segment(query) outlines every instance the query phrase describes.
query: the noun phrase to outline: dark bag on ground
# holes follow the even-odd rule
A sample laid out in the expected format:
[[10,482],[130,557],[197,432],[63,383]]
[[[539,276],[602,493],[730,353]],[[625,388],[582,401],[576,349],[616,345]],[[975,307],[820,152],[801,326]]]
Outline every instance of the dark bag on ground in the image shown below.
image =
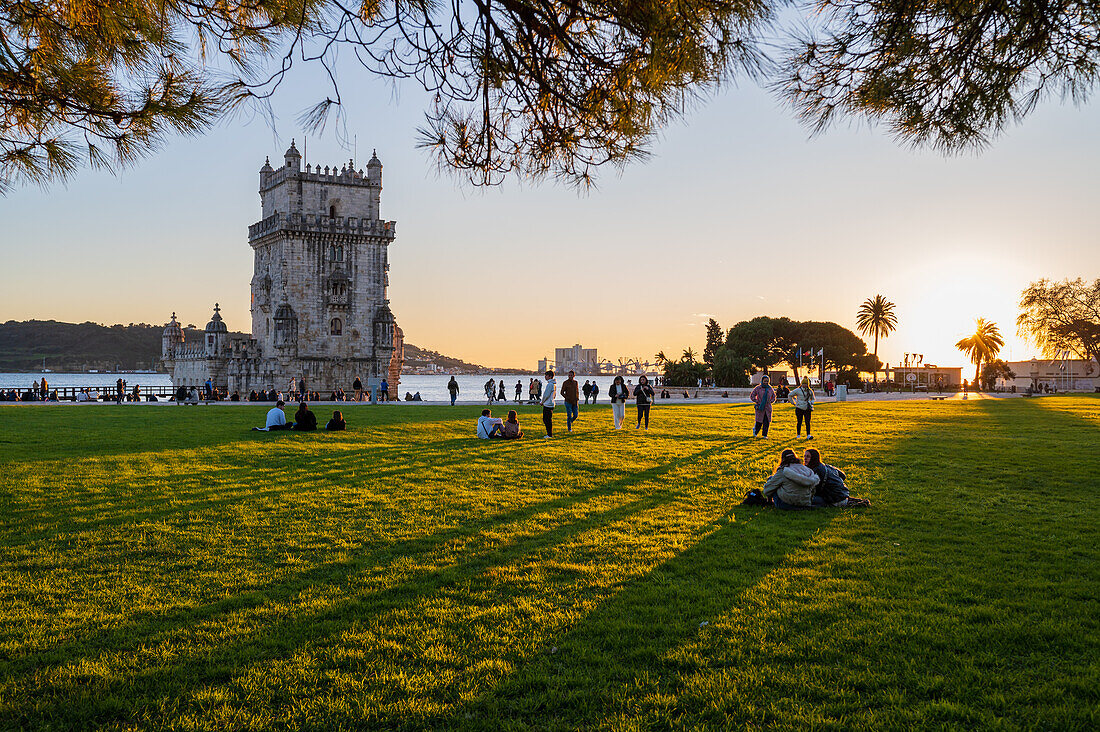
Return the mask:
[[741,505],[758,506],[769,506],[773,505],[771,499],[763,495],[760,489],[754,489],[749,491]]

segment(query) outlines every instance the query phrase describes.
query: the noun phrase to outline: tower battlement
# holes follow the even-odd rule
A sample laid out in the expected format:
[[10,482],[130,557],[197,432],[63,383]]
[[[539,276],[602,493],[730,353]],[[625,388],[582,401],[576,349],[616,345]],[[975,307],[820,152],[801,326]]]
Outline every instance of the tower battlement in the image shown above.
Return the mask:
[[370,188],[381,188],[381,181],[374,181],[369,179],[361,168],[357,171],[350,169],[345,165],[342,169],[326,166],[322,169],[319,164],[314,170],[311,165],[307,164],[304,171],[286,167],[275,169],[270,172],[265,172],[261,180],[261,193],[289,181],[297,181],[323,183]]

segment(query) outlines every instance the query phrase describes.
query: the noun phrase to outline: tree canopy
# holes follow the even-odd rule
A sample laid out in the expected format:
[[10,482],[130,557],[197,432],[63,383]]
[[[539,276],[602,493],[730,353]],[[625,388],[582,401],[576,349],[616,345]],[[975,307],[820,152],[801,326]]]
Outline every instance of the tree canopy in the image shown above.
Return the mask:
[[577,182],[588,181],[594,166],[623,163],[645,156],[645,144],[656,130],[730,73],[754,73],[760,60],[752,42],[754,30],[770,13],[769,4],[756,0],[561,2],[557,0],[410,0],[366,0],[350,5],[332,0],[250,0],[246,3],[205,0],[166,0],[114,3],[101,0],[0,0],[0,178],[42,182],[67,176],[82,162],[109,167],[128,163],[158,146],[168,131],[196,132],[246,101],[267,99],[295,63],[319,62],[332,83],[328,94],[302,116],[307,127],[321,126],[342,100],[333,65],[341,48],[351,52],[370,75],[414,80],[433,97],[420,138],[442,165],[465,174],[477,184],[493,183],[511,172],[531,177],[553,175]]
[[1019,303],[1020,313],[1017,319],[1018,334],[1035,342],[1048,357],[1060,350],[1069,350],[1086,359],[1096,358],[1100,361],[1100,278],[1091,283],[1078,278],[1059,282],[1043,279],[1030,284],[1022,293]]
[[[818,130],[846,113],[886,123],[904,141],[950,151],[984,144],[1007,124],[1026,115],[1046,93],[1085,99],[1097,79],[1100,50],[1100,8],[1085,1],[941,4],[932,0],[820,0],[814,28],[793,37],[778,26],[775,0],[449,0],[363,0],[349,5],[335,0],[138,0],[122,3],[97,0],[0,0],[0,182],[61,180],[85,163],[110,168],[125,165],[157,148],[169,134],[198,132],[246,103],[267,100],[293,65],[319,63],[331,84],[301,119],[309,130],[323,125],[343,101],[334,66],[341,51],[373,76],[413,80],[430,98],[419,140],[441,166],[484,186],[510,176],[553,177],[586,186],[600,165],[619,166],[645,157],[655,132],[725,80],[763,75]],[[765,55],[758,38],[792,38],[788,53]]]

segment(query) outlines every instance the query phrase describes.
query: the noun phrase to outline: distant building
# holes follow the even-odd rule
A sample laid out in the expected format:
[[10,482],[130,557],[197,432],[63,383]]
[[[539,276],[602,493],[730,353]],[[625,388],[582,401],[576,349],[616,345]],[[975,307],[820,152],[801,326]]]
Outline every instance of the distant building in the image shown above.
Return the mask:
[[941,367],[931,364],[925,364],[920,366],[902,366],[884,369],[888,381],[900,386],[910,386],[934,389],[939,385],[948,388],[961,386],[963,378],[962,373],[962,367]]
[[[564,373],[572,370],[578,373],[596,373],[599,361],[596,348],[583,348],[579,343],[572,347],[566,348],[556,348],[554,361],[557,371]],[[540,370],[544,370],[544,361],[540,361]]]
[[308,389],[325,392],[338,388],[349,389],[355,378],[388,378],[390,395],[396,393],[403,357],[403,336],[388,305],[388,248],[395,238],[395,222],[381,220],[382,164],[374,154],[364,170],[355,171],[353,160],[339,168],[301,166],[301,156],[292,142],[284,157],[284,165],[274,170],[267,161],[258,173],[262,220],[249,227],[249,242],[254,252],[254,274],[251,285],[252,337],[231,339],[216,305],[201,344],[186,344],[175,315],[164,329],[161,354],[175,386],[201,385],[208,379],[225,392],[288,388],[291,379],[304,379]]
[[1016,375],[1013,380],[999,380],[998,387],[1007,387],[1016,386],[1017,390],[1025,390],[1030,386],[1036,389],[1045,388],[1056,389],[1060,391],[1094,391],[1100,384],[1100,367],[1096,360],[1068,359],[1061,361],[1046,359],[1033,358],[1028,361],[1016,361],[1008,362],[1009,369]]

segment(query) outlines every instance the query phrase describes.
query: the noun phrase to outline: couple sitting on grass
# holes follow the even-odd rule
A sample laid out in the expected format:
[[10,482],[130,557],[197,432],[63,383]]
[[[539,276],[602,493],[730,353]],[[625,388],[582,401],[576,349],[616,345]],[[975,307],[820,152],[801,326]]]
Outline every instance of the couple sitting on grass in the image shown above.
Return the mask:
[[[254,427],[252,431],[277,431],[284,430],[307,431],[315,431],[317,427],[316,415],[308,408],[308,404],[304,401],[300,402],[293,422],[288,422],[282,408],[285,404],[282,400],[278,400],[275,407],[267,413],[265,428]],[[326,425],[325,429],[331,431],[346,430],[346,423],[340,411],[334,411],[333,416]]]
[[491,410],[487,408],[482,411],[482,416],[478,419],[477,428],[477,437],[481,439],[517,439],[523,437],[523,432],[518,422],[516,410],[510,410],[506,421],[491,416]]
[[746,504],[771,505],[783,510],[799,510],[823,507],[865,507],[871,504],[865,499],[850,497],[844,472],[835,467],[822,462],[820,452],[815,449],[806,449],[803,463],[792,449],[786,449],[781,453],[778,466],[762,488],[751,491],[746,499]]

